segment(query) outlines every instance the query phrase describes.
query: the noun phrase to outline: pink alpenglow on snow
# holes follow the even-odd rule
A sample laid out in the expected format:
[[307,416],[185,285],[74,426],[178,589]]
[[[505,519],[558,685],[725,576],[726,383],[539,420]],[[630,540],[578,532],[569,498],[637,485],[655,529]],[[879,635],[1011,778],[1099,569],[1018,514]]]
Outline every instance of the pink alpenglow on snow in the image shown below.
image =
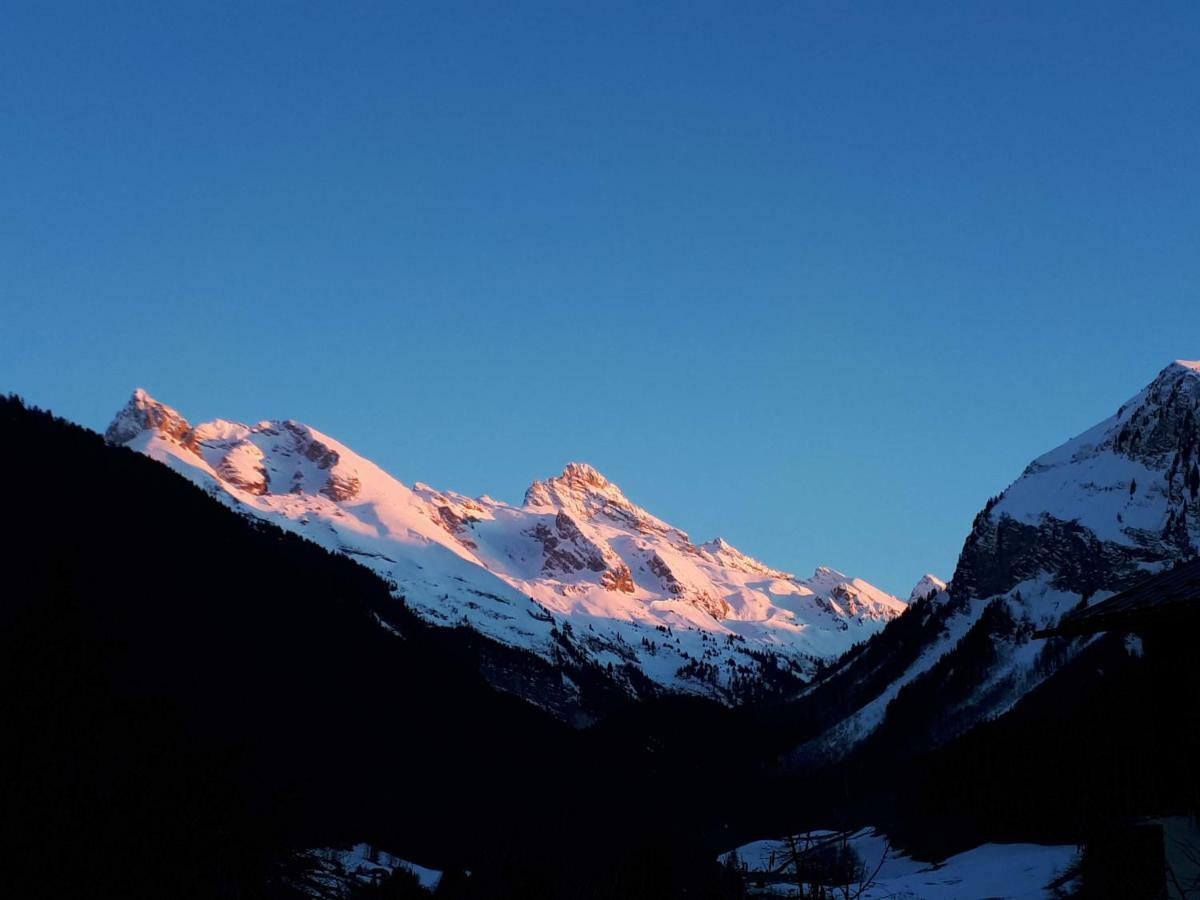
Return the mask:
[[[719,538],[703,544],[640,507],[592,466],[573,461],[558,475],[531,483],[520,506],[401,481],[317,429],[294,421],[264,421],[251,425],[219,420],[192,426],[181,414],[138,389],[105,433],[110,442],[126,445],[176,470],[231,506],[297,532],[329,548],[347,554],[394,582],[413,611],[434,624],[466,625],[497,640],[553,658],[553,629],[568,621],[583,651],[600,666],[632,664],[663,687],[725,697],[731,672],[757,668],[762,651],[781,657],[798,672],[810,673],[818,660],[829,660],[873,634],[906,609],[906,603],[864,581],[822,566],[807,580],[765,565]],[[698,680],[678,671],[693,659],[714,665],[717,676]]]

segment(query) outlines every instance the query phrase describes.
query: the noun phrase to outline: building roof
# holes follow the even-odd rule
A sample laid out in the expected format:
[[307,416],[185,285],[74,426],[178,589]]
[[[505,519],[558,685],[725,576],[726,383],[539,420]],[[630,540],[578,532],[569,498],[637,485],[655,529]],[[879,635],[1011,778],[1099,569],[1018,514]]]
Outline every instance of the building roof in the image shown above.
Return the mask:
[[1150,628],[1169,627],[1175,623],[1193,622],[1200,617],[1200,559],[1194,559],[1148,578],[1134,587],[1084,609],[1068,614],[1055,627],[1036,633],[1039,637],[1088,635],[1103,631],[1138,631]]

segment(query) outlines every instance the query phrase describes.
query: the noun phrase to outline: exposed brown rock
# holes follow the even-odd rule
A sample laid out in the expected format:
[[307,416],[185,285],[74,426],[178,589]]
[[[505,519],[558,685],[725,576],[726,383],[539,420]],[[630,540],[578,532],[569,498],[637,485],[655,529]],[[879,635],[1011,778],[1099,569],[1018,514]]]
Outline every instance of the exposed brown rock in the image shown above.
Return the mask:
[[348,500],[356,496],[361,488],[361,481],[356,477],[337,472],[331,472],[327,482],[319,492],[337,502]]
[[190,423],[174,409],[161,403],[140,388],[135,391],[126,405],[118,414],[105,432],[105,440],[112,444],[124,444],[145,430],[152,429],[175,440],[183,447],[198,455],[200,450]]
[[253,478],[247,478],[245,473],[236,463],[231,454],[227,454],[221,461],[216,470],[219,477],[225,481],[251,494],[260,495],[268,493],[269,489],[269,476],[264,467],[260,464],[252,468]]
[[601,579],[601,583],[607,590],[634,593],[636,587],[629,567],[622,563],[610,568],[603,573]]

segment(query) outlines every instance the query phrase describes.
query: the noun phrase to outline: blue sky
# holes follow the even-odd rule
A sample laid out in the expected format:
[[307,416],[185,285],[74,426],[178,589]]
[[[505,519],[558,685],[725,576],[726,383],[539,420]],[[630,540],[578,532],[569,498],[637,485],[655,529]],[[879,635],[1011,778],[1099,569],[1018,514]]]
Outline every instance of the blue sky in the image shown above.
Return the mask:
[[294,417],[317,426],[407,479],[518,501],[527,483],[579,458],[596,464],[641,504],[704,540],[719,534],[772,564],[802,572],[826,563],[904,593],[925,569],[949,576],[974,512],[1038,454],[1110,414],[1173,357],[1200,358],[1200,117],[1200,8],[1194,4],[822,3],[736,4],[170,4],[11,5],[0,38],[0,387],[98,429],[140,384],[194,420]]

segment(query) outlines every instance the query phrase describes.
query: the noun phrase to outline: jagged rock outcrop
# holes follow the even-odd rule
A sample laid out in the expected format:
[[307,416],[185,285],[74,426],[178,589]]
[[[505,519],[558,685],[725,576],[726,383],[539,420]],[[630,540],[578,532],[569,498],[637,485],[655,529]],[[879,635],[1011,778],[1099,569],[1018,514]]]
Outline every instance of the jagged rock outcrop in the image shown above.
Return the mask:
[[584,536],[575,522],[566,512],[560,510],[554,518],[552,528],[542,521],[537,524],[532,533],[542,544],[545,558],[541,570],[548,574],[575,573],[587,568],[593,572],[604,572],[608,569],[603,550]]
[[606,589],[631,594],[635,592],[636,586],[628,565],[622,562],[606,569],[601,576],[601,583]]
[[339,472],[335,470],[330,472],[327,482],[320,490],[323,495],[336,502],[340,502],[350,500],[357,496],[361,488],[361,482],[357,477]]
[[545,480],[533,482],[526,492],[523,505],[530,509],[564,509],[584,520],[600,518],[633,528],[643,534],[671,534],[687,542],[687,535],[671,526],[629,501],[620,488],[588,463],[572,462],[567,464],[561,474]]
[[151,430],[173,439],[182,447],[193,452],[199,452],[192,428],[188,421],[174,409],[154,399],[143,388],[137,388],[126,405],[116,416],[105,432],[105,439],[111,444],[124,444],[146,431]]

